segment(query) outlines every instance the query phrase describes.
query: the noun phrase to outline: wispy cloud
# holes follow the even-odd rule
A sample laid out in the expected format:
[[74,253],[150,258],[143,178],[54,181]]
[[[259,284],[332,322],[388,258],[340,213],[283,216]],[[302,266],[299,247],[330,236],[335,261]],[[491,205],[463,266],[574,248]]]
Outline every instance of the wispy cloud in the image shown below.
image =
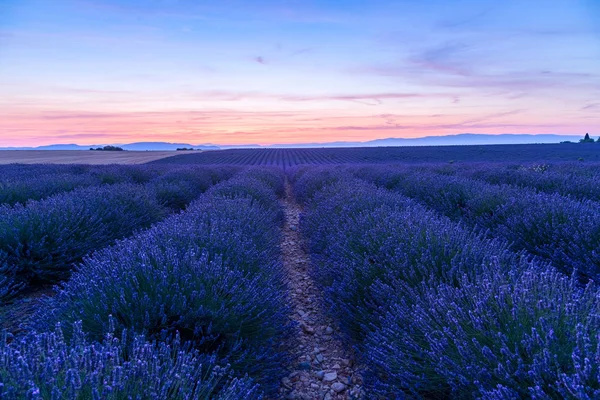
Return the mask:
[[591,103],[593,104],[589,104],[581,108],[581,110],[591,110],[600,109],[600,103]]
[[[111,138],[113,139],[118,138],[122,138],[125,136],[121,133],[114,133],[108,132],[104,130],[98,130],[94,131],[88,131],[85,133],[72,133],[54,134],[53,137],[57,139],[71,139],[75,140],[82,139],[96,139],[100,137],[106,139]],[[46,136],[39,136],[40,139]]]
[[[485,72],[479,72],[444,59],[445,52],[443,51],[435,56],[417,61],[423,68],[417,70],[403,66],[392,66],[380,65],[364,66],[352,69],[352,73],[389,77],[399,80],[412,82],[430,87],[438,87],[472,89],[481,89],[506,90],[509,95],[546,89],[556,89],[575,88],[593,90],[600,90],[600,74],[542,70],[529,70],[509,71],[493,73]],[[427,71],[436,72],[428,75]]]
[[450,94],[440,93],[393,92],[358,93],[340,94],[300,95],[256,92],[242,92],[222,90],[214,90],[212,91],[191,91],[187,96],[196,100],[225,101],[240,101],[258,99],[273,100],[289,102],[312,102],[316,101],[321,102],[339,101],[346,102],[356,102],[368,105],[378,105],[383,104],[385,100],[395,100],[425,98],[446,98],[453,99],[457,97]]
[[[355,94],[333,95],[303,96],[286,96],[278,97],[282,100],[289,101],[348,101],[357,102],[368,105],[378,105],[382,104],[384,100],[388,100],[411,99],[428,97],[428,95],[417,93],[366,93],[364,94]],[[435,97],[440,95],[431,95]]]
[[291,57],[300,55],[305,54],[311,53],[312,51],[312,49],[308,48],[303,48],[291,52],[289,55]]
[[512,116],[523,113],[526,110],[522,110],[514,110],[505,112],[495,113],[484,115],[466,120],[457,125],[465,125],[470,126],[476,123],[483,122],[505,117]]
[[468,27],[472,27],[474,23],[478,22],[485,17],[492,11],[492,7],[487,7],[487,8],[464,15],[454,17],[444,18],[435,25],[440,28],[451,29]]
[[471,76],[473,72],[472,64],[468,62],[469,58],[465,53],[469,50],[469,46],[463,43],[458,42],[452,43],[447,43],[427,49],[412,56],[409,60],[411,63],[422,69],[462,76]]
[[80,88],[68,87],[52,86],[50,90],[54,90],[65,93],[84,94],[106,94],[111,95],[134,94],[139,94],[135,92],[130,90],[129,91],[123,90],[110,90],[102,89]]
[[52,114],[42,114],[37,117],[44,120],[64,120],[73,119],[77,120],[100,119],[119,118],[123,117],[123,113],[56,113]]

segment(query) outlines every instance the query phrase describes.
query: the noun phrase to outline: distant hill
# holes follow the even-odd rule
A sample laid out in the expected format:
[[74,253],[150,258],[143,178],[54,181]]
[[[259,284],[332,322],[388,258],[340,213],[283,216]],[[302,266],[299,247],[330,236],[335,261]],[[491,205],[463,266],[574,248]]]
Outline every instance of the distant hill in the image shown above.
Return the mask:
[[584,136],[580,135],[535,134],[481,134],[463,133],[463,134],[440,136],[430,136],[418,138],[389,138],[379,139],[363,142],[338,141],[334,142],[310,143],[299,143],[279,144],[264,146],[254,144],[232,145],[199,144],[160,142],[138,142],[126,144],[112,143],[92,145],[62,144],[55,144],[36,147],[0,147],[0,150],[87,150],[91,147],[95,148],[107,145],[113,145],[121,147],[126,150],[137,151],[168,151],[180,148],[192,148],[202,150],[212,150],[242,148],[300,148],[323,147],[376,147],[399,146],[429,146],[462,145],[513,144],[558,143],[564,141],[571,141],[576,142]]
[[463,133],[463,134],[439,136],[430,136],[418,138],[391,138],[379,139],[363,142],[346,142],[342,141],[334,142],[315,143],[301,144],[290,144],[267,146],[273,148],[296,148],[319,147],[379,147],[412,146],[436,146],[459,145],[512,144],[544,144],[559,143],[563,141],[571,141],[576,142],[584,136],[547,134],[499,134],[495,135],[491,134],[481,134]]
[[0,147],[0,150],[88,150],[91,148],[103,147],[107,145],[117,146],[130,151],[166,151],[175,150],[178,148],[192,148],[202,150],[217,150],[221,147],[213,145],[195,145],[184,143],[154,142],[135,142],[137,143],[123,144],[98,144],[88,145],[66,144],[56,144],[34,147]]
[[563,141],[572,141],[576,142],[582,137],[573,135],[537,134],[539,135],[525,134],[499,134],[495,135],[466,133],[462,134],[441,136],[431,136],[420,138],[405,139],[401,138],[396,138],[378,139],[364,143],[369,146],[408,146],[412,145],[416,146],[429,145],[473,145],[496,144],[530,144],[553,143],[559,143]]

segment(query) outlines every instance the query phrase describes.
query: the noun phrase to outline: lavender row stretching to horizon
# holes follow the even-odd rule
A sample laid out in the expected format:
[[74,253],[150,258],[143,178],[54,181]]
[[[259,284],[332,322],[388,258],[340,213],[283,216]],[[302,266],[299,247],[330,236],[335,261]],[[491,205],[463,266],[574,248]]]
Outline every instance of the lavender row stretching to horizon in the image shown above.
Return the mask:
[[285,169],[300,165],[313,165],[355,163],[362,164],[417,163],[425,163],[514,162],[530,163],[541,162],[600,162],[600,142],[584,142],[582,143],[558,144],[450,146],[388,147],[334,148],[248,149],[237,149],[201,152],[188,151],[181,154],[152,161],[151,164],[180,164],[277,166]]
[[[592,399],[600,397],[600,292],[593,279],[599,277],[600,223],[599,203],[516,188],[502,197],[494,197],[511,187],[491,185],[447,176],[449,166],[402,166],[366,167],[345,166],[316,168],[302,167],[293,173],[297,197],[308,209],[301,229],[308,238],[314,262],[314,277],[323,289],[331,314],[337,317],[348,341],[355,345],[365,366],[365,387],[373,398],[471,398],[484,399],[555,398]],[[586,177],[592,184],[600,170],[573,166],[532,165],[504,169],[505,175],[542,175],[556,169]]]
[[[304,279],[314,280],[323,295],[317,300],[339,327],[342,343],[355,351],[366,399],[596,399],[600,397],[600,212],[600,164],[587,162],[521,162],[397,163],[382,149],[370,154],[383,161],[370,164],[361,149],[351,151],[287,150],[247,150],[242,157],[224,158],[220,165],[199,165],[197,155],[173,162],[165,160],[137,166],[17,165],[0,166],[0,330],[0,398],[71,399],[273,399],[282,398],[280,387],[298,362],[292,355],[297,329],[291,318],[290,292],[281,256],[285,181],[291,184],[293,196],[302,207],[299,231],[312,260]],[[329,393],[330,398],[350,398],[344,384]],[[317,364],[308,363],[309,376],[319,383]],[[296,164],[284,160],[297,156]]]

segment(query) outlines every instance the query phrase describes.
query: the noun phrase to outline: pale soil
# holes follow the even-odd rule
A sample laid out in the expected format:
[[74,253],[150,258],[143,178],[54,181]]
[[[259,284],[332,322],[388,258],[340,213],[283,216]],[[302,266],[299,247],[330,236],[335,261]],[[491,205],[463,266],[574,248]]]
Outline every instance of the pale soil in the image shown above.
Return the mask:
[[140,164],[164,158],[181,154],[181,152],[171,151],[103,151],[69,150],[0,150],[0,164],[10,164],[14,163],[29,164],[92,164],[96,165],[103,164]]
[[283,262],[290,291],[290,297],[293,313],[290,317],[298,326],[292,352],[295,359],[290,375],[282,380],[279,398],[286,399],[325,400],[362,398],[361,379],[352,350],[341,340],[339,330],[334,321],[324,312],[322,301],[323,295],[310,275],[311,262],[299,229],[299,216],[302,208],[293,200],[290,185],[286,186],[286,197],[283,202],[285,214],[285,222],[281,247]]

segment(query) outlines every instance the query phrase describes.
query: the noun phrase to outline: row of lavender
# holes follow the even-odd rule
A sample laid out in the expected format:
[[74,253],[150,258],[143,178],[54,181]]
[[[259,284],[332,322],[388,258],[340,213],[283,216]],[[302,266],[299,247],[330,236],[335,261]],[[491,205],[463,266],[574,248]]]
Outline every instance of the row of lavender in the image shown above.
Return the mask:
[[283,176],[278,172],[263,170],[249,170],[212,187],[180,213],[170,217],[148,229],[86,258],[55,296],[46,300],[31,323],[32,333],[0,342],[0,398],[88,398],[111,399],[133,398],[172,399],[256,399],[275,392],[289,358],[282,344],[291,332],[287,316],[286,293],[278,251],[280,226],[283,216],[277,196],[283,193]]
[[29,200],[39,200],[60,193],[71,191],[79,188],[120,183],[132,183],[145,184],[174,168],[159,168],[148,166],[110,165],[102,166],[80,165],[27,165],[0,165],[0,204],[13,205],[19,203],[24,204]]
[[494,162],[498,163],[513,162],[538,162],[542,161],[559,163],[572,162],[588,165],[598,165],[600,155],[597,146],[588,146],[556,144],[544,145],[500,145],[438,146],[361,147],[347,148],[340,147],[308,148],[277,148],[231,149],[214,151],[188,152],[154,161],[151,164],[179,164],[262,165],[273,165],[285,168],[302,165],[321,165],[351,163],[358,164],[370,163],[375,164],[404,163],[437,163]]
[[235,149],[186,154],[178,155],[172,160],[161,159],[153,162],[153,164],[173,164],[182,163],[214,165],[277,166],[283,168],[305,164],[314,164],[312,165],[364,162],[365,158],[360,150],[344,149],[329,149],[325,148],[315,149],[290,148],[286,149],[264,148],[259,148],[255,149]]
[[456,175],[484,181],[493,184],[507,184],[522,187],[527,187],[546,193],[557,193],[579,199],[586,199],[600,202],[600,165],[596,164],[570,163],[553,164],[549,163],[540,163],[518,164],[508,163],[504,164],[482,163],[472,163],[470,164],[454,164],[427,166],[419,167],[422,169],[447,175]]
[[[30,200],[24,205],[19,203],[12,206],[5,204],[0,204],[0,303],[9,300],[28,288],[53,283],[68,278],[73,265],[91,252],[110,245],[117,239],[123,238],[160,220],[169,214],[181,210],[191,201],[213,184],[233,175],[234,169],[225,169],[184,167],[170,170],[155,178],[148,178],[146,183],[120,183],[79,188],[51,196],[42,200]],[[117,175],[151,175],[151,168],[147,172],[138,167],[138,174],[131,174],[132,170],[119,169]]]
[[[533,188],[502,184],[496,185],[464,177],[470,170],[453,175],[439,174],[426,169],[420,171],[403,167],[367,167],[352,169],[357,176],[412,198],[446,216],[469,226],[488,231],[489,236],[505,238],[517,250],[525,250],[552,263],[556,267],[570,275],[574,270],[583,279],[593,279],[600,282],[600,204],[595,201],[539,191]],[[582,177],[581,181],[591,180],[588,188],[593,188],[592,179]],[[563,180],[569,178],[565,173]]]
[[[352,176],[352,172],[375,177],[375,171],[358,171],[350,169],[299,169],[293,176],[296,195],[306,208],[302,223],[303,233],[308,237],[315,268],[315,277],[325,291],[325,298],[333,315],[337,316],[345,335],[354,343],[366,368],[366,385],[373,398],[480,398],[484,399],[549,398],[591,399],[600,397],[600,292],[592,281],[583,286],[579,281],[559,272],[545,261],[518,250],[502,238],[495,238],[464,223],[458,223],[396,192],[381,188]],[[422,192],[428,191],[442,203],[446,187],[429,186],[433,181],[421,180]]]

